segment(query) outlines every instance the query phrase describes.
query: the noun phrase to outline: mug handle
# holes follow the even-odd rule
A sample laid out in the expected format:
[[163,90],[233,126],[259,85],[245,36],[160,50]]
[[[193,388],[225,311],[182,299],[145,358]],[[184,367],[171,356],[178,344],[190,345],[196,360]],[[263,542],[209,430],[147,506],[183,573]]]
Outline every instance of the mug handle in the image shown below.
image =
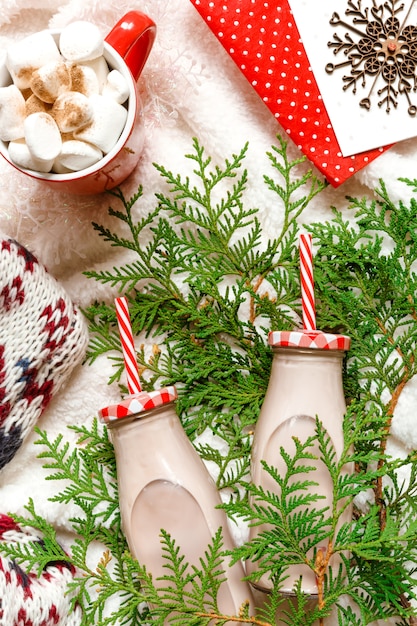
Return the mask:
[[144,13],[137,11],[128,11],[116,24],[105,38],[105,41],[111,45],[122,57],[129,68],[135,80],[138,80],[152,48],[156,34],[156,26],[152,19]]

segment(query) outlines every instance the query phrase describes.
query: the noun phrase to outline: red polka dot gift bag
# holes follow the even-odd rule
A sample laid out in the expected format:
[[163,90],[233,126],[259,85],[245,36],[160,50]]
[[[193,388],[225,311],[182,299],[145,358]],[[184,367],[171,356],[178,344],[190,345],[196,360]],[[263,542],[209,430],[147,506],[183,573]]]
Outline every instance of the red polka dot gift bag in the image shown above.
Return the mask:
[[306,53],[294,18],[287,0],[268,1],[264,0],[190,0],[222,45],[290,138],[325,177],[332,186],[337,187],[380,155],[388,146],[373,149],[347,156],[343,156]]

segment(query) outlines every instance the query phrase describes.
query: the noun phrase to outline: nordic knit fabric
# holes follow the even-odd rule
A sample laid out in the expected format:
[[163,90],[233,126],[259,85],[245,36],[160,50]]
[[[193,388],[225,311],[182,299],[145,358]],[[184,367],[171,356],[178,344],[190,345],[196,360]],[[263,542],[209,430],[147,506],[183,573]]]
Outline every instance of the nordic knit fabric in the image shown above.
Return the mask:
[[[14,561],[0,555],[0,626],[80,626],[82,619],[82,612],[80,606],[76,605],[71,609],[71,594],[67,592],[68,583],[73,579],[75,571],[72,565],[65,561],[54,562],[46,566],[40,575],[33,572],[27,572]],[[0,542],[7,544],[36,542],[42,546],[43,539],[29,531],[21,528],[8,516],[0,514]]]
[[28,250],[15,241],[0,235],[0,470],[13,458],[39,417],[75,366],[80,363],[85,353],[88,336],[85,321],[60,284],[47,271]]

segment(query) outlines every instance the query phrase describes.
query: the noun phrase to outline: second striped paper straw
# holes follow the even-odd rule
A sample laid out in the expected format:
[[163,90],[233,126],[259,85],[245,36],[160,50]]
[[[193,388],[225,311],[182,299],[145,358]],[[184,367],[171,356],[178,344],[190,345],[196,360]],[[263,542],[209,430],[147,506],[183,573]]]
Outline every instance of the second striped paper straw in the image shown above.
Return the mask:
[[137,362],[136,358],[136,354],[131,326],[127,300],[124,296],[115,299],[116,312],[125,366],[128,387],[130,394],[134,395],[138,394],[142,391]]
[[314,293],[313,263],[312,258],[312,238],[310,234],[301,234],[299,240],[300,266],[300,274],[303,324],[304,330],[316,330],[315,300]]

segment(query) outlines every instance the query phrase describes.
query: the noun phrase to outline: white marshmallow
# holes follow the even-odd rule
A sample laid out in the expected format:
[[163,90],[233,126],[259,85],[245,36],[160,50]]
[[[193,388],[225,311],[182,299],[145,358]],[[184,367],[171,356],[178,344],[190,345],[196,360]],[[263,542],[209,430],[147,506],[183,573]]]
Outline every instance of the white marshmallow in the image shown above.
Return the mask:
[[57,97],[66,92],[71,88],[71,77],[69,69],[66,63],[62,62],[53,61],[44,65],[33,72],[30,84],[31,89],[36,96],[40,99],[47,103],[54,103]]
[[129,86],[127,81],[123,75],[117,70],[113,70],[108,73],[107,79],[102,91],[102,95],[111,97],[120,104],[123,104],[128,99],[129,95]]
[[85,21],[80,20],[71,23],[62,30],[59,40],[59,48],[64,58],[70,61],[82,61],[94,59],[102,55],[104,50],[104,40],[98,28],[95,24]]
[[25,104],[26,116],[36,112],[49,112],[53,106],[41,100],[34,94],[32,94],[26,99]]
[[4,141],[8,141],[18,139],[24,137],[24,121],[26,113],[26,107],[24,98],[20,90],[14,85],[0,88],[0,138]]
[[93,115],[93,108],[89,99],[81,93],[73,91],[69,91],[58,97],[52,106],[51,113],[62,133],[70,133],[88,124]]
[[48,172],[51,170],[54,160],[43,160],[34,158],[31,153],[24,139],[9,142],[8,149],[9,157],[14,164],[22,168],[37,171],[44,173]]
[[0,85],[5,86],[7,86],[10,82],[10,74],[8,70],[6,65],[7,59],[7,50],[5,49],[0,51]]
[[66,170],[73,171],[79,171],[95,164],[103,157],[101,150],[85,142],[76,140],[63,141],[61,152],[56,159],[53,167],[54,171],[61,170],[62,173]]
[[30,87],[30,82],[32,73],[46,63],[60,60],[61,56],[55,41],[50,33],[46,31],[41,31],[28,36],[8,47],[6,58],[6,63],[7,67],[14,83],[20,89],[26,89]]
[[53,160],[57,157],[61,150],[62,142],[60,131],[55,121],[51,115],[45,112],[39,112],[29,115],[24,122],[25,139],[28,147],[33,157],[37,159],[46,160]]
[[101,56],[96,59],[89,61],[83,61],[82,66],[91,68],[94,72],[97,78],[99,86],[99,93],[102,93],[102,91],[107,79],[107,76],[110,70],[104,57]]
[[60,174],[64,174],[73,173],[73,170],[69,170],[71,169],[65,167],[55,160],[51,170],[53,173]]
[[98,76],[92,67],[86,65],[72,64],[70,65],[71,85],[71,90],[74,91],[79,92],[88,97],[94,94],[100,93],[100,88]]
[[83,128],[74,132],[74,137],[90,143],[101,149],[104,154],[108,153],[116,143],[125,125],[127,116],[127,110],[121,105],[117,103],[112,99],[101,95],[93,95],[90,99],[93,109],[93,114],[91,122]]

